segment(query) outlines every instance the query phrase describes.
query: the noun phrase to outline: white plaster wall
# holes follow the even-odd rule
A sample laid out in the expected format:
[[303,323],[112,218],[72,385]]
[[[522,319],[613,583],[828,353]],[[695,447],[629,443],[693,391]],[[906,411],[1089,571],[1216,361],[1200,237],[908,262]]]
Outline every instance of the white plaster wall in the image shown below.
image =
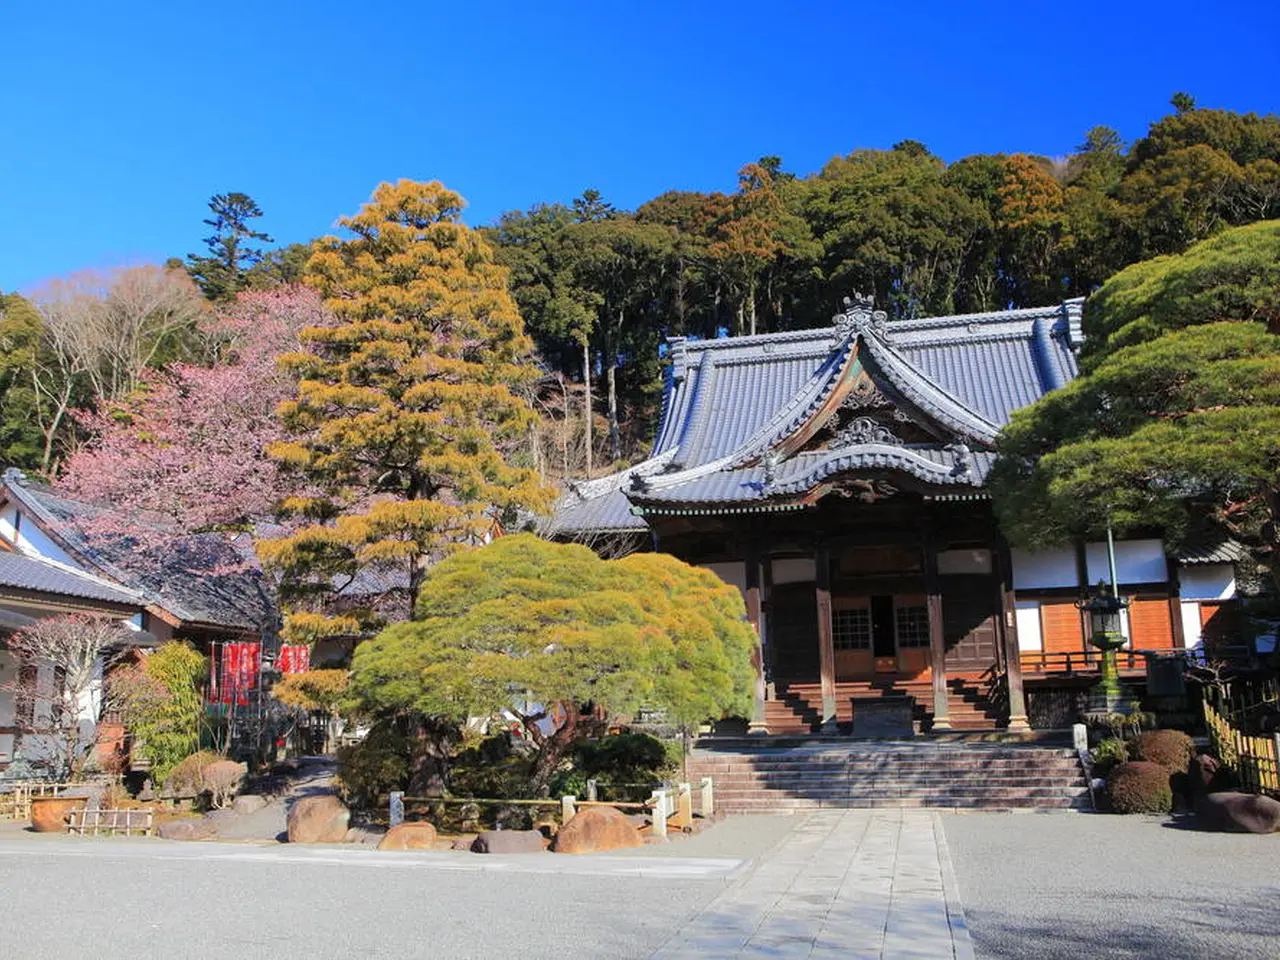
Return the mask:
[[1199,600],[1183,600],[1180,604],[1180,612],[1184,641],[1184,646],[1188,649],[1193,649],[1200,645],[1202,637],[1201,613]]
[[1040,603],[1036,601],[1017,601],[1015,610],[1018,645],[1020,650],[1039,651],[1043,649],[1042,623],[1041,618]]
[[715,574],[727,584],[737,587],[745,598],[746,586],[746,566],[744,561],[731,561],[733,562],[713,563],[701,565],[706,569]]
[[38,556],[58,562],[77,569],[84,569],[70,555],[44,534],[28,516],[21,516],[15,527],[16,511],[14,505],[8,504],[0,514],[0,534],[10,541],[24,554]]
[[1179,571],[1179,595],[1185,600],[1226,600],[1236,597],[1236,588],[1234,567],[1230,564],[1207,564],[1181,567]]
[[1039,589],[1077,586],[1077,575],[1074,549],[1069,548],[1033,552],[1019,549],[1011,550],[1014,589]]
[[[1162,541],[1156,539],[1117,541],[1115,545],[1117,576],[1120,583],[1162,583],[1168,581],[1168,570]],[[1107,547],[1105,542],[1086,544],[1088,583],[1095,586],[1100,580],[1110,581]]]
[[773,581],[774,585],[790,583],[812,582],[816,581],[816,566],[814,558],[790,558],[786,559],[773,559],[772,564]]

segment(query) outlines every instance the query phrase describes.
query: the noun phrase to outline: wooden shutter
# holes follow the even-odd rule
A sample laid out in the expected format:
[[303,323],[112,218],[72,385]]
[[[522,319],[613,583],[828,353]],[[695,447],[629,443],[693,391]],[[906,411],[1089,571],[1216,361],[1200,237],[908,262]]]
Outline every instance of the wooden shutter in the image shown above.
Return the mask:
[[1169,602],[1165,597],[1156,599],[1135,599],[1131,604],[1129,610],[1130,632],[1130,646],[1135,649],[1165,649],[1173,646],[1173,629]]
[[1084,642],[1080,611],[1072,600],[1043,600],[1041,604],[1042,637],[1043,649],[1045,653],[1078,652],[1084,650]]

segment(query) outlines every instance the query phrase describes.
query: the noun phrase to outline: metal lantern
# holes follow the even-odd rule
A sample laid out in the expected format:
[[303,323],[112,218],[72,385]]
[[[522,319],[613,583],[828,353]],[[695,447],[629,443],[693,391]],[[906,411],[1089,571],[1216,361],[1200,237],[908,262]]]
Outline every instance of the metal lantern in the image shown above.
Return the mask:
[[1100,581],[1096,593],[1080,605],[1089,613],[1092,629],[1093,644],[1100,647],[1114,645],[1118,639],[1123,644],[1123,629],[1122,614],[1127,605],[1127,599],[1115,595],[1110,585]]

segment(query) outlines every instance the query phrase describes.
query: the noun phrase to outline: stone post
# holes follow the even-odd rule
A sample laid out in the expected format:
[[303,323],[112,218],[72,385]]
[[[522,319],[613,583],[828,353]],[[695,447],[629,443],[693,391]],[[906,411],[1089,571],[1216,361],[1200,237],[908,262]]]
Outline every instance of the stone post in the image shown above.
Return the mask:
[[566,823],[576,815],[576,797],[572,795],[564,795],[561,801],[562,823]]
[[713,817],[714,813],[714,789],[712,777],[703,777],[701,781],[701,814],[705,820]]
[[662,837],[665,841],[667,834],[667,820],[669,813],[668,805],[669,795],[668,791],[660,789],[652,792],[652,825],[651,834],[656,837]]
[[404,812],[403,791],[394,791],[390,793],[390,802],[388,823],[390,827],[398,826],[404,822]]

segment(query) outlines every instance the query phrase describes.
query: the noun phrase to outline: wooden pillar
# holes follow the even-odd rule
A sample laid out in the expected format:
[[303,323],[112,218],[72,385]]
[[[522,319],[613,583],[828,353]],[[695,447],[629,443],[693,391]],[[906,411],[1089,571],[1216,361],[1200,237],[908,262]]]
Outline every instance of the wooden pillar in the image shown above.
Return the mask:
[[762,616],[759,555],[757,545],[753,542],[747,548],[745,562],[745,599],[747,616],[756,633],[756,643],[752,651],[752,663],[755,673],[755,684],[752,715],[748,730],[749,734],[767,734],[765,714],[765,683],[762,641]]
[[762,637],[761,649],[766,701],[776,699],[776,693],[773,681],[773,662],[772,639],[774,626],[772,597],[773,581],[772,555],[766,550],[761,558],[760,568],[761,576],[761,617]]
[[1015,732],[1030,731],[1020,661],[1020,647],[1017,633],[1016,596],[1012,580],[1012,561],[1008,545],[1001,536],[996,543],[995,558],[998,566],[1001,615],[1001,635],[1004,641],[1003,646],[1009,711],[1008,729]]
[[937,549],[932,536],[926,532],[922,541],[930,648],[930,657],[933,697],[933,731],[948,731],[952,729],[949,717],[949,703],[946,683],[945,642],[941,589],[937,568]]
[[830,580],[830,563],[829,552],[825,546],[820,545],[815,548],[815,580],[817,604],[820,680],[822,703],[822,733],[836,732],[836,721],[835,661]]
[[1168,603],[1170,615],[1172,646],[1180,649],[1185,648],[1185,636],[1181,614],[1180,581],[1176,558],[1166,553],[1166,563],[1169,598]]

